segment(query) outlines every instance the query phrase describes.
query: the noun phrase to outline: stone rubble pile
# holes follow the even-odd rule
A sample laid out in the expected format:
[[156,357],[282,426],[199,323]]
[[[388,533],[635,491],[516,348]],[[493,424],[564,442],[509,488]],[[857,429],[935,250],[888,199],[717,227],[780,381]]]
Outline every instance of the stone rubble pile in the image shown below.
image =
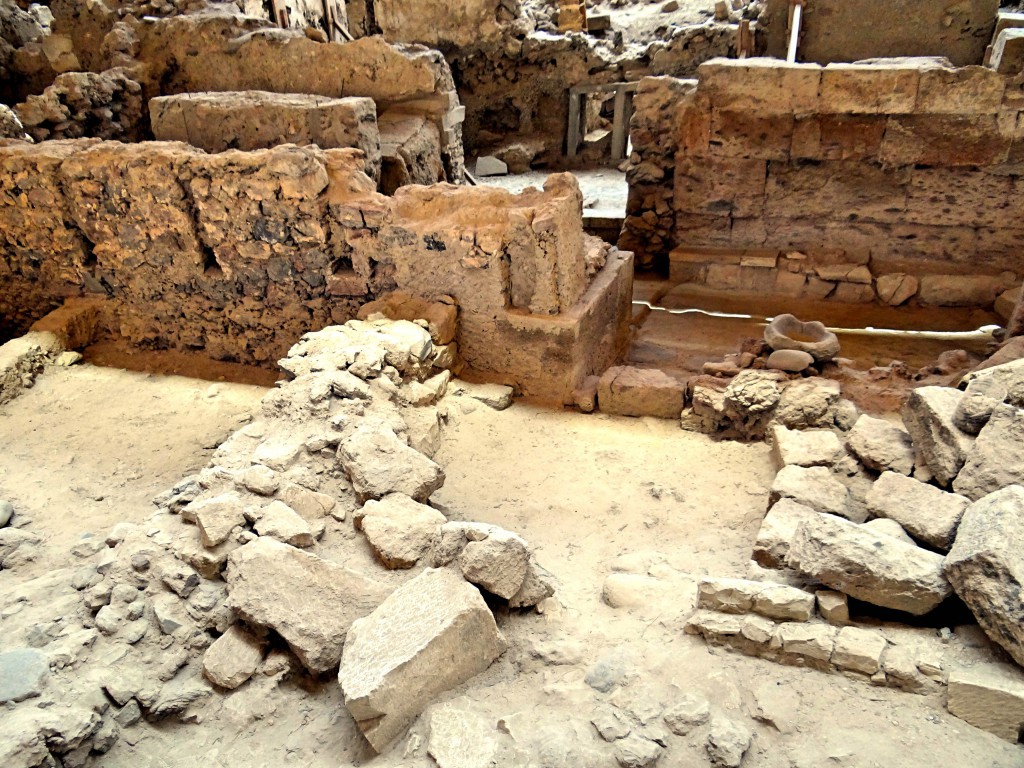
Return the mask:
[[[437,445],[446,412],[466,396],[507,408],[510,389],[452,382],[449,371],[436,367],[447,351],[432,342],[427,324],[374,316],[306,335],[280,364],[292,377],[267,394],[253,419],[218,448],[209,466],[155,499],[160,510],[142,525],[118,524],[103,541],[87,540],[74,550],[83,561],[71,577],[73,605],[66,614],[78,637],[74,659],[102,704],[68,739],[67,748],[39,738],[46,725],[14,718],[3,723],[12,743],[51,749],[67,766],[82,765],[89,754],[105,751],[117,738],[118,724],[171,717],[187,722],[199,716],[210,697],[258,679],[337,674],[347,707],[375,750],[385,750],[437,695],[485,670],[506,646],[482,591],[513,608],[533,607],[553,594],[553,577],[539,565],[525,540],[496,526],[450,519],[428,505],[429,495],[445,481],[442,468],[410,445]],[[31,544],[4,537],[18,528],[0,528],[0,563]],[[4,682],[5,663],[25,670],[35,662],[0,654],[0,693],[13,689]],[[11,692],[10,700],[40,695],[39,685]],[[449,386],[465,394],[445,397]],[[78,761],[66,755],[80,749]]]
[[[1024,435],[1024,364],[1013,361],[970,373],[960,389],[925,385],[912,391],[902,411],[902,423],[865,415],[829,420],[830,407],[841,401],[838,385],[815,378],[799,379],[781,390],[772,371],[747,371],[716,391],[721,414],[741,403],[760,408],[774,415],[762,421],[779,471],[771,488],[768,508],[752,550],[752,575],[768,581],[702,580],[696,609],[685,629],[713,644],[784,663],[865,676],[874,683],[924,692],[954,679],[953,661],[941,664],[942,650],[904,648],[881,630],[850,625],[847,599],[916,616],[942,616],[932,613],[958,599],[970,609],[992,644],[987,658],[958,668],[956,675],[972,680],[996,680],[1000,683],[960,685],[950,696],[950,711],[977,725],[1005,736],[1014,712],[1024,711],[1024,688],[999,671],[1003,652],[1024,667],[1024,611],[1021,588],[1024,578]],[[808,396],[783,419],[785,398],[796,388]],[[795,615],[774,614],[773,596],[784,594]],[[1002,702],[997,719],[983,714],[993,701]],[[824,621],[814,620],[815,595]],[[694,412],[704,396],[694,387]]]

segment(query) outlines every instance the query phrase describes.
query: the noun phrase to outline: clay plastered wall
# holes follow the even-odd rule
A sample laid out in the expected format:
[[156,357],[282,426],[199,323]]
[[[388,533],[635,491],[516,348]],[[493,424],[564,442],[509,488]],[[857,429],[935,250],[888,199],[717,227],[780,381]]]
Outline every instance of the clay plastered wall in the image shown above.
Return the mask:
[[[626,230],[620,246],[642,250],[648,257],[677,249],[672,260],[692,264],[686,278],[724,286],[863,301],[873,299],[880,278],[896,275],[980,275],[992,277],[977,297],[957,297],[955,303],[990,303],[997,285],[1014,283],[1024,272],[1024,127],[1019,116],[1024,104],[1021,83],[980,67],[946,69],[928,60],[906,60],[880,65],[787,65],[774,59],[717,60],[701,66],[698,81],[649,80],[640,88],[632,134],[636,154],[629,173],[631,189]],[[780,260],[792,251],[802,263],[799,269]],[[835,277],[858,267],[855,282]],[[802,274],[779,280],[776,268]],[[743,251],[748,273],[741,276],[740,262]]]
[[[911,56],[945,56],[958,66],[982,64],[986,46],[991,42],[1000,0],[812,0],[805,4],[799,50],[799,60],[824,64],[835,62],[852,62],[871,58]],[[760,20],[767,40],[767,54],[785,59],[788,45],[789,0],[768,0],[766,12]]]
[[[288,146],[254,152],[230,151],[210,156],[185,144],[157,142],[132,144],[85,140],[0,146],[0,315],[9,326],[22,327],[70,295],[105,292],[111,299],[113,330],[136,344],[158,348],[201,349],[218,358],[264,364],[278,359],[304,332],[352,318],[359,305],[396,287],[431,298],[448,293],[458,299],[464,331],[458,339],[463,355],[474,367],[538,395],[564,400],[583,377],[607,365],[621,345],[628,315],[631,259],[617,255],[592,284],[585,276],[587,253],[582,229],[579,190],[571,176],[552,177],[546,190],[516,196],[497,190],[441,186],[403,189],[394,200],[377,194],[359,152]],[[524,358],[533,362],[523,376],[516,368]],[[542,367],[561,356],[569,362]]]

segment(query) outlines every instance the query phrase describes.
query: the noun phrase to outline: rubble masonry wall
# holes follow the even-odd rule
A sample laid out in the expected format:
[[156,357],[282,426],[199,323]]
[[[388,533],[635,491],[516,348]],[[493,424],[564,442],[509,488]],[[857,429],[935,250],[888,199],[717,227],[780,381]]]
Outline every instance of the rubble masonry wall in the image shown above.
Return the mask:
[[636,251],[641,262],[671,253],[672,269],[680,279],[713,287],[858,302],[880,300],[896,304],[916,296],[924,303],[986,306],[1024,275],[1024,121],[1024,82],[981,67],[949,68],[928,59],[905,59],[871,65],[788,64],[774,59],[715,60],[700,66],[697,81],[656,78],[644,80],[635,99],[628,213],[620,247]]
[[460,304],[459,352],[472,369],[538,396],[564,400],[583,377],[605,368],[624,344],[631,289],[631,257],[613,251],[604,267],[601,243],[582,234],[581,196],[572,176],[552,176],[545,190],[513,195],[502,190],[445,186],[403,188],[393,199],[378,194],[357,150],[286,146],[254,152],[229,151],[211,156],[185,144],[157,142],[130,144],[85,139],[31,144],[13,141],[0,143],[0,316],[5,331],[21,331],[68,296],[97,292],[111,297],[111,329],[134,344],[152,348],[199,349],[217,359],[269,365],[306,332],[350,319],[362,303],[397,288],[431,299],[452,295]]

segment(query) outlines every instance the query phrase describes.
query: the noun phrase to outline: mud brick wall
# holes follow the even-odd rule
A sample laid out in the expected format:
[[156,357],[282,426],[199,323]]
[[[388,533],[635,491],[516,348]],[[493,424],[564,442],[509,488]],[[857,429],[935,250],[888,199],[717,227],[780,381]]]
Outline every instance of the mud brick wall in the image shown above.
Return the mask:
[[545,190],[514,195],[503,190],[442,185],[404,188],[392,199],[377,193],[358,150],[287,146],[251,152],[233,150],[210,155],[185,144],[167,142],[127,143],[79,140],[40,143],[0,142],[0,320],[10,332],[21,331],[67,297],[85,293],[109,296],[108,331],[145,347],[201,350],[218,359],[270,365],[306,332],[351,319],[361,304],[397,288],[429,298],[453,295],[460,305],[459,351],[472,368],[539,396],[565,401],[584,376],[606,368],[624,343],[631,290],[631,259],[582,234],[581,194],[571,175],[551,176]]
[[1022,82],[981,67],[950,68],[928,59],[904,59],[869,65],[786,64],[775,59],[715,60],[699,67],[697,81],[645,79],[636,98],[627,223],[620,243],[646,261],[668,257],[679,278],[716,287],[853,301],[881,301],[897,304],[915,297],[924,303],[986,306],[1024,275],[1024,138]]

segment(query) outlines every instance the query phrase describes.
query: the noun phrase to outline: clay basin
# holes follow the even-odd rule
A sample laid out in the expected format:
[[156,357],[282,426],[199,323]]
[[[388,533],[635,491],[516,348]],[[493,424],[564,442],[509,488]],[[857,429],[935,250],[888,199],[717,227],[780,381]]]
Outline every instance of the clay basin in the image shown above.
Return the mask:
[[774,318],[765,328],[764,340],[774,350],[799,350],[807,352],[819,363],[833,359],[840,352],[840,345],[837,336],[831,332],[819,321],[804,322],[790,314],[783,314]]

